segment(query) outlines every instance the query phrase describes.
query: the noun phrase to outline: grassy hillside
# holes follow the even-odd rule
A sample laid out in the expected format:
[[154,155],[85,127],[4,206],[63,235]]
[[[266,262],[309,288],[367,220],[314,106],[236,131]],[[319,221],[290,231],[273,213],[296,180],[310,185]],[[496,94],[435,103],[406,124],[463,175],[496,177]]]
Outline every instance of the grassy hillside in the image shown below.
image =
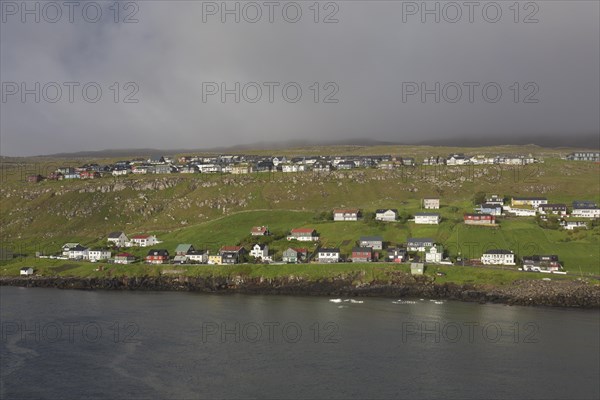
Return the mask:
[[[160,175],[111,177],[90,181],[25,183],[21,178],[36,168],[42,170],[61,165],[80,165],[91,160],[28,160],[12,161],[11,167],[3,170],[3,184],[0,190],[0,223],[2,227],[1,245],[20,253],[32,255],[37,251],[54,254],[64,242],[80,242],[87,245],[104,245],[108,232],[123,229],[127,234],[156,233],[164,243],[159,245],[172,251],[178,243],[188,243],[214,251],[224,244],[250,244],[249,229],[255,225],[267,225],[275,235],[270,246],[279,254],[290,245],[283,236],[293,227],[314,227],[321,235],[321,245],[338,246],[347,254],[360,235],[379,235],[392,244],[405,242],[408,237],[431,237],[445,245],[451,256],[479,257],[483,251],[495,247],[514,249],[518,256],[540,253],[558,253],[568,271],[600,274],[600,228],[575,232],[541,229],[532,218],[501,219],[499,228],[469,227],[462,224],[462,213],[473,211],[472,196],[479,191],[503,195],[546,196],[552,202],[570,202],[577,199],[600,201],[600,165],[562,161],[556,157],[560,151],[523,147],[522,151],[544,156],[543,163],[529,166],[495,166],[427,167],[405,168],[392,171],[364,170],[324,173],[274,173],[242,175]],[[335,207],[358,207],[369,213],[383,207],[396,208],[409,215],[420,211],[421,198],[430,196],[441,197],[441,225],[425,226],[412,223],[340,222],[324,221],[320,214]],[[395,151],[400,154],[446,154],[461,150],[470,154],[517,153],[516,148],[466,149],[400,147]],[[344,154],[390,154],[390,148],[356,148],[349,146],[343,149],[302,149],[278,152],[287,155],[327,153]],[[146,252],[138,249],[139,256]],[[293,245],[307,247],[305,243]]]

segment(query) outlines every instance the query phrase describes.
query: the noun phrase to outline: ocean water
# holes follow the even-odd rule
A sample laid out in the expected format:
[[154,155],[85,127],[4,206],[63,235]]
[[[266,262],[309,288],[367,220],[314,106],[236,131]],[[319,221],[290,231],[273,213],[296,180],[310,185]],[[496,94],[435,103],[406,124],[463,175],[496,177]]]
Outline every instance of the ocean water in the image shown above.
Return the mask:
[[344,298],[226,295],[167,292],[80,291],[32,288],[0,287],[0,399],[129,399],[268,398],[287,399],[410,398],[471,399],[492,398],[529,399],[600,399],[600,313],[596,310],[586,310],[488,305],[420,299]]

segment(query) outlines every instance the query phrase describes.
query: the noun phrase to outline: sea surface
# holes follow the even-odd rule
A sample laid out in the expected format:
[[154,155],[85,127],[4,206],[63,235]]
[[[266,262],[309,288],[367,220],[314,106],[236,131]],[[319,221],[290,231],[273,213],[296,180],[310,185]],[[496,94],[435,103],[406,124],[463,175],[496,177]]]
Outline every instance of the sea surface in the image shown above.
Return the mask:
[[81,291],[33,288],[0,287],[0,399],[133,399],[264,398],[291,399],[410,398],[471,399],[494,398],[527,399],[600,399],[600,312],[587,310],[489,305],[421,299],[345,298],[228,295],[164,292]]

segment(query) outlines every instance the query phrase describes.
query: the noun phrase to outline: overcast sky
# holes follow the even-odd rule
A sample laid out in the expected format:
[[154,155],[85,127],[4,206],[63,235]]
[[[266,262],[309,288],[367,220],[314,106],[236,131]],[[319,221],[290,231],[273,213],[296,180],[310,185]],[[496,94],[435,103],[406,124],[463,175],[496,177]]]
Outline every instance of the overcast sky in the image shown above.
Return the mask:
[[[435,14],[422,14],[422,2],[366,1],[320,2],[318,16],[313,1],[259,3],[227,2],[229,9],[239,8],[239,24],[234,14],[223,14],[222,2],[178,1],[140,1],[130,4],[122,3],[117,16],[113,2],[97,2],[84,9],[85,1],[73,7],[73,21],[62,1],[51,6],[38,2],[40,16],[24,13],[22,2],[2,2],[0,68],[2,86],[0,154],[16,156],[114,148],[203,148],[276,140],[300,139],[329,140],[367,138],[398,142],[411,142],[443,138],[476,138],[498,136],[570,136],[599,134],[600,58],[599,1],[551,1],[521,2],[518,13],[513,1],[476,2],[471,10],[461,2],[426,2],[430,10],[440,9],[438,23]],[[222,102],[222,82],[231,91]],[[97,5],[102,5],[102,16],[95,23]],[[103,94],[93,103],[98,86]],[[28,2],[28,7],[35,10],[36,2]],[[70,103],[69,84],[74,92]],[[239,103],[235,102],[237,82]],[[124,23],[128,17],[138,22]]]

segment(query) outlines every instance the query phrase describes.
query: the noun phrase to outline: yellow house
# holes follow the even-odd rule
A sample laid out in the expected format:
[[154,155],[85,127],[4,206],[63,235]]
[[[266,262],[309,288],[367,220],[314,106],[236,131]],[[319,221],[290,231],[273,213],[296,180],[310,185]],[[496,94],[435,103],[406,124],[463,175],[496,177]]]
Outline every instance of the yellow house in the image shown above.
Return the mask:
[[218,265],[222,264],[222,256],[220,255],[209,255],[208,260],[208,264],[216,264]]
[[544,204],[548,204],[548,200],[546,198],[540,197],[513,197],[511,200],[511,206],[521,206],[528,205],[537,208],[541,205]]

